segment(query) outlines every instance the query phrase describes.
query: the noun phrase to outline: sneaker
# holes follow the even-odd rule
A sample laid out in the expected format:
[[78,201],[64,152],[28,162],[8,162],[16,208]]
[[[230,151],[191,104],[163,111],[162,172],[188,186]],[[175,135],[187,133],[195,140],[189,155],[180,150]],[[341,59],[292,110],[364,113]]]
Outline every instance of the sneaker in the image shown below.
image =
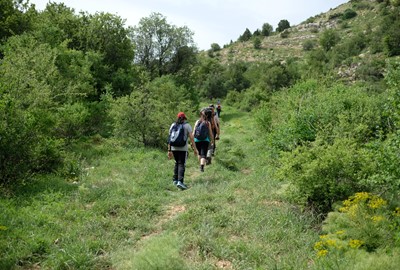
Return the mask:
[[200,166],[200,172],[204,172],[204,166]]
[[177,181],[177,185],[176,185],[179,189],[184,190],[188,189],[187,188],[187,187],[183,182],[179,181]]
[[178,181],[177,180],[173,180],[173,184],[176,186],[178,183]]

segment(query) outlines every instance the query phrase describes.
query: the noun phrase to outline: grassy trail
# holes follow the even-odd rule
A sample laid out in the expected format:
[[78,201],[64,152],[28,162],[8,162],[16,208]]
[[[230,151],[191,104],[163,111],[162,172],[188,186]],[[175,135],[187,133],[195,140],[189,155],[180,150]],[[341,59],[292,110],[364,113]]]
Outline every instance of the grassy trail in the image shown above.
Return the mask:
[[[262,140],[258,138],[255,128],[255,123],[250,114],[240,112],[228,107],[223,113],[221,139],[217,145],[216,155],[211,166],[207,166],[204,173],[200,173],[197,160],[191,155],[187,165],[186,180],[191,189],[183,192],[172,190],[170,202],[165,206],[154,227],[130,249],[115,252],[115,261],[116,269],[305,269],[310,261],[312,246],[315,236],[313,231],[309,229],[310,221],[299,213],[290,205],[279,199],[280,184],[269,177],[269,168],[265,156]],[[170,172],[174,164],[169,164]]]
[[112,140],[92,140],[81,143],[78,148],[85,160],[84,167],[80,176],[68,181],[56,176],[41,176],[33,183],[20,186],[11,194],[0,196],[0,269],[174,269],[306,269],[312,261],[312,247],[317,238],[317,233],[310,228],[311,220],[282,199],[280,194],[281,184],[270,177],[270,168],[262,139],[258,137],[252,114],[238,112],[234,108],[223,107],[221,140],[217,144],[216,156],[211,165],[206,167],[204,173],[200,173],[197,159],[190,152],[185,179],[190,188],[182,192],[172,185],[173,161],[167,159],[166,151],[122,147]]

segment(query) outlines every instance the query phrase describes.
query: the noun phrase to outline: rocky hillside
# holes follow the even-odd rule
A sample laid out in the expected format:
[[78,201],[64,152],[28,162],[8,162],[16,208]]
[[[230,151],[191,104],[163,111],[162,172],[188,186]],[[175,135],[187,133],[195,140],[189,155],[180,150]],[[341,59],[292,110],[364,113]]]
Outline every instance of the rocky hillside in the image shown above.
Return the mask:
[[[226,63],[240,61],[251,62],[258,61],[262,62],[283,61],[289,57],[302,58],[308,50],[304,48],[305,42],[314,44],[314,48],[319,47],[319,36],[327,29],[335,29],[343,42],[355,33],[370,31],[374,31],[379,19],[379,4],[373,0],[365,0],[363,1],[350,1],[326,12],[311,17],[298,25],[293,26],[282,33],[274,32],[270,37],[261,37],[261,45],[259,49],[254,49],[254,37],[246,42],[237,41],[225,47],[219,51],[208,51],[208,55],[217,58]],[[343,19],[343,15],[350,11],[356,14],[353,18]],[[368,54],[368,49],[364,52]]]

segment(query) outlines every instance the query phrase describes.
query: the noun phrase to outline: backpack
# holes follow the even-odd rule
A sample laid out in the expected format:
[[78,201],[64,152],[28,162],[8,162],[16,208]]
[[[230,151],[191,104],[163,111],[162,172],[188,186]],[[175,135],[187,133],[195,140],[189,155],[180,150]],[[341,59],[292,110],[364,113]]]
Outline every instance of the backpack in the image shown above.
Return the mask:
[[197,124],[195,130],[194,137],[199,140],[203,140],[207,139],[208,135],[209,135],[209,131],[207,123],[207,121],[202,121]]
[[170,130],[169,134],[168,143],[172,146],[185,146],[186,144],[187,138],[185,135],[185,131],[183,122],[182,124],[174,123]]

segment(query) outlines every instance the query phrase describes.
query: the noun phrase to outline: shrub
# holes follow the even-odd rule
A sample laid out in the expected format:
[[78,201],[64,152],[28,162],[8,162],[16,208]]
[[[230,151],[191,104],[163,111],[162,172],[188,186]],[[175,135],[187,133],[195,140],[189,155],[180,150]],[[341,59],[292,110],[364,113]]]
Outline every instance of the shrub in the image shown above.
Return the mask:
[[302,46],[304,51],[310,51],[314,48],[316,44],[315,41],[311,40],[306,40],[303,44]]
[[357,12],[353,11],[355,10],[350,9],[346,9],[342,15],[341,18],[344,20],[348,20],[353,18],[357,16]]
[[337,139],[331,146],[319,140],[313,143],[298,147],[293,152],[289,152],[282,154],[281,162],[282,166],[278,169],[278,175],[280,179],[289,181],[291,187],[288,192],[289,198],[302,205],[310,207],[319,212],[326,213],[332,210],[333,204],[338,201],[343,200],[352,194],[366,188],[359,182],[368,170],[369,161],[354,141],[349,139]]

